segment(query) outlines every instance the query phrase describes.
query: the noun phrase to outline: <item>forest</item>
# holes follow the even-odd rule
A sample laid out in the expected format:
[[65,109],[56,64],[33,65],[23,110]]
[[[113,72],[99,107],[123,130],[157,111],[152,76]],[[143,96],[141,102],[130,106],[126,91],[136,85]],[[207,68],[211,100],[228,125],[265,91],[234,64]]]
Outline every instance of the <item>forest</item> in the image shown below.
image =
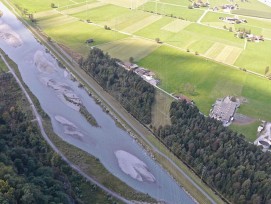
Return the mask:
[[0,74],[0,204],[26,204],[65,203],[63,204],[76,203],[117,203],[112,198],[104,193],[95,185],[88,182],[81,176],[71,169],[47,144],[40,134],[39,130],[27,101],[12,75],[9,73]]
[[154,130],[156,136],[177,156],[191,167],[199,177],[200,177],[211,187],[220,193],[224,197],[231,202],[236,203],[246,203],[261,204],[259,203],[271,204],[271,156],[269,152],[264,153],[261,148],[249,143],[245,141],[244,136],[232,131],[228,128],[223,126],[221,122],[203,115],[199,111],[197,107],[188,104],[184,101],[180,102],[174,101],[171,105],[170,109],[171,125],[162,126]]
[[149,84],[145,81],[139,76],[132,71],[128,71],[121,67],[117,64],[118,60],[110,57],[108,54],[104,54],[101,50],[97,48],[92,48],[86,60],[82,60],[79,63],[80,67],[83,69],[91,76],[108,92],[121,103],[122,106],[132,115],[143,124],[147,124],[151,123],[151,113],[152,105],[154,101],[154,94],[155,90],[153,86]]

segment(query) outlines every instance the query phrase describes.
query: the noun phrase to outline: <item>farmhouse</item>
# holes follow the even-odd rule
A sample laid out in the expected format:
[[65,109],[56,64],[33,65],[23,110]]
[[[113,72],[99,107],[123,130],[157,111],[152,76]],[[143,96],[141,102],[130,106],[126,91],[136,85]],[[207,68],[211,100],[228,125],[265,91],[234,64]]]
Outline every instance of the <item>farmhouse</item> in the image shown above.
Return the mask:
[[229,11],[233,10],[238,9],[238,5],[237,4],[233,5],[229,4],[225,4],[220,7],[225,11]]
[[245,19],[240,19],[237,17],[227,17],[223,18],[225,17],[220,17],[219,19],[224,21],[225,22],[233,24],[247,23],[247,20]]
[[123,62],[118,62],[118,66],[119,65],[129,71],[130,70],[134,70],[138,68],[138,65],[137,64],[129,63],[131,62],[127,62],[121,63]]
[[217,99],[210,112],[209,116],[223,122],[224,127],[225,126],[230,125],[231,121],[233,120],[236,109],[240,106],[239,102],[235,102],[237,101],[233,100],[233,97],[228,96],[226,97],[221,99]]
[[257,42],[264,41],[264,37],[263,36],[259,36],[249,33],[245,31],[238,31],[236,34],[236,36],[243,39],[244,38],[246,38],[248,41],[253,42]]

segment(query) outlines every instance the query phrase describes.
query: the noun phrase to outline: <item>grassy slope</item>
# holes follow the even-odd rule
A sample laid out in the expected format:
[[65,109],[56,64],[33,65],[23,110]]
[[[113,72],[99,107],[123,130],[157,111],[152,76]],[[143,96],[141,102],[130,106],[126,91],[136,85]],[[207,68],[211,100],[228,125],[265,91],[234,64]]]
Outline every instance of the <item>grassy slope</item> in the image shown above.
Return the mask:
[[210,109],[216,98],[228,95],[233,95],[242,96],[248,99],[249,102],[240,108],[240,112],[252,117],[265,119],[267,120],[271,120],[271,109],[269,101],[271,94],[271,82],[268,80],[259,78],[241,71],[203,59],[188,54],[168,47],[162,46],[152,53],[152,54],[140,61],[140,65],[144,66],[156,72],[161,80],[162,80],[161,87],[171,93],[174,92],[182,92],[185,94],[189,95],[184,88],[184,84],[189,83],[194,85],[197,93],[189,97],[195,100],[196,104],[203,113],[208,114]]

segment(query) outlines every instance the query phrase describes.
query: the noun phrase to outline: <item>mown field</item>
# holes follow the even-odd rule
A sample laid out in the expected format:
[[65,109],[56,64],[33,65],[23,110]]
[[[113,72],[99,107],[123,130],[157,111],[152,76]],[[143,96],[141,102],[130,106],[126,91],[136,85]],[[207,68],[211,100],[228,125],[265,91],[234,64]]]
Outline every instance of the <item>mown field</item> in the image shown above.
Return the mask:
[[[53,3],[56,5],[54,6],[60,7],[74,4],[82,2],[85,2],[85,0],[57,0],[53,1],[45,0],[11,0],[13,3],[19,5],[20,7],[28,9],[28,10],[30,13],[34,13],[38,12],[52,9],[51,7],[51,3]],[[86,0],[88,1],[90,0]]]
[[[162,46],[156,50],[149,56],[141,60],[139,64],[148,68],[156,72],[161,80],[161,87],[171,93],[182,93],[188,96],[195,101],[197,105],[203,113],[208,114],[211,106],[217,98],[229,95],[241,96],[247,99],[248,102],[242,105],[239,112],[254,118],[259,118],[267,120],[271,120],[271,106],[269,102],[271,94],[271,81],[257,77],[242,71],[238,70],[204,59],[164,46]],[[187,88],[188,85],[194,89],[191,93],[191,88]]]
[[128,62],[131,56],[133,58],[135,62],[147,56],[156,49],[160,46],[157,42],[149,41],[144,39],[136,38],[131,37],[133,38],[127,38],[103,44],[96,46],[97,47],[107,52],[113,57],[120,59],[125,62]]
[[[142,10],[163,15],[172,16],[186,20],[194,22],[198,20],[203,13],[205,11],[201,10],[193,9],[188,9],[188,7],[187,6],[177,5],[166,4],[158,2],[147,2],[147,3],[138,8]],[[187,2],[187,5],[189,5],[189,2]]]

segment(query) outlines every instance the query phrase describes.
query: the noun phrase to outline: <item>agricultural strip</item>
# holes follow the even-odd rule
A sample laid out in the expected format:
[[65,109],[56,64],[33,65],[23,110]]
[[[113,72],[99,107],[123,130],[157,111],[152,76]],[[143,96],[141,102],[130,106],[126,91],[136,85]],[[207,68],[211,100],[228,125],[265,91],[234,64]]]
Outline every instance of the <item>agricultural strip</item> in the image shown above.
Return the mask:
[[217,61],[225,63],[230,65],[234,64],[234,63],[241,53],[242,51],[242,49],[237,47],[230,46],[226,46],[219,54],[215,59]]
[[103,21],[104,25],[107,25],[114,29],[119,30],[123,30],[123,29],[132,25],[143,19],[144,19],[152,15],[152,14],[138,10],[134,10],[126,14],[120,15],[114,18],[109,20],[109,21],[104,22]]
[[189,9],[187,7],[172,5],[160,3],[151,2],[147,2],[147,3],[141,6],[140,9],[160,14],[174,17],[196,22],[200,17],[203,13],[203,10]]
[[85,12],[81,12],[71,15],[80,19],[86,20],[90,19],[89,20],[96,23],[100,23],[105,22],[117,17],[126,13],[129,13],[130,11],[129,9],[113,5],[106,5],[102,6],[84,11]]
[[51,16],[56,15],[59,13],[55,10],[50,10],[48,11],[42,11],[34,14],[34,18],[37,19]]
[[147,56],[156,49],[160,46],[160,45],[154,42],[146,40],[139,38],[128,38],[116,41],[115,41],[97,46],[99,48],[107,52],[113,57],[120,59],[123,61],[129,61],[129,57],[133,57],[135,61],[137,61]]
[[38,21],[38,25],[42,28],[55,27],[60,26],[74,22],[76,22],[79,20],[73,17],[69,16],[60,15],[60,16],[49,18],[45,20],[42,20]]
[[140,6],[146,2],[146,0],[128,1],[130,0],[101,0],[101,1],[106,3],[108,4],[112,4],[114,5],[123,7],[128,8],[132,8],[134,9]]
[[241,9],[237,10],[234,10],[233,9],[232,14],[236,14],[240,15],[249,16],[261,18],[271,19],[271,13],[270,11],[268,12],[254,10],[246,9]]
[[[49,35],[53,39],[59,43],[64,45],[71,49],[75,52],[85,56],[88,54],[90,47],[99,44],[101,44],[121,39],[127,37],[126,35],[122,34],[112,31],[106,31],[102,28],[89,24],[88,24],[78,21],[79,22],[75,22],[55,27],[53,26],[49,28],[44,29],[45,33]],[[95,42],[90,45],[86,45],[85,41],[90,38],[94,40],[94,41]]]
[[155,22],[161,18],[161,16],[152,15],[150,16],[145,18],[129,26],[122,30],[125,32],[130,33],[134,33],[151,24]]
[[190,25],[190,22],[189,21],[179,20],[181,19],[176,19],[165,26],[161,28],[161,29],[172,32],[176,33],[179,32],[189,25]]
[[219,43],[214,43],[212,47],[206,51],[206,53],[204,54],[206,57],[213,58],[213,59],[217,57],[222,51],[225,47],[227,45]]
[[[271,81],[266,79],[260,78],[242,71],[233,69],[230,67],[188,54],[175,49],[164,46],[162,46],[138,63],[140,65],[154,71],[161,80],[161,87],[170,93],[182,93],[194,100],[196,104],[203,113],[208,114],[211,106],[217,98],[223,97],[229,95],[241,96],[247,99],[247,103],[243,104],[239,110],[240,113],[247,115],[253,118],[258,118],[266,120],[271,120],[271,107],[270,103],[271,91]],[[194,93],[191,96],[185,89],[185,84],[190,83],[195,89]]]
[[255,43],[251,42],[248,42],[246,48],[241,54],[235,63],[235,65],[241,67],[251,70],[260,74],[265,74],[265,69],[267,66],[271,66],[271,59],[270,55],[271,41],[266,41],[262,42]]
[[[23,8],[27,8],[29,12],[30,13],[34,13],[42,11],[44,11],[52,9],[51,7],[51,3],[54,3],[54,2],[47,0],[34,0],[36,1],[30,0],[11,0],[12,2],[13,3],[18,5]],[[55,6],[59,7],[69,5],[74,4],[74,2],[70,0],[57,0],[55,3]]]
[[93,2],[95,3],[90,3],[78,6],[78,7],[71,8],[63,10],[62,11],[63,14],[67,14],[68,15],[81,12],[91,9],[99,7],[105,5],[105,3],[101,2]]

